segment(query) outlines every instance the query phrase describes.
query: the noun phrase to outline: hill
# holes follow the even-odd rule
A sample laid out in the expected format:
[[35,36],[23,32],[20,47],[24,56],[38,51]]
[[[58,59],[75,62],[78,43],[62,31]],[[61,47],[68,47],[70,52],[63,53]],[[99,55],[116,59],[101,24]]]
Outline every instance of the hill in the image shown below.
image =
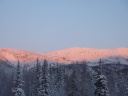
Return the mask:
[[53,51],[54,52],[41,53],[33,52],[24,50],[8,48],[0,48],[0,62],[5,62],[12,65],[12,64],[16,64],[17,61],[20,60],[20,62],[24,63],[28,63],[32,62],[34,63],[38,57],[41,60],[47,59],[47,60],[55,62],[65,63],[69,63],[73,62],[87,60],[85,61],[93,62],[97,62],[100,58],[104,60],[107,63],[112,62],[110,63],[114,62],[114,63],[119,61],[124,64],[128,64],[128,48],[122,48],[106,49],[101,49],[87,48],[75,47],[71,47],[73,48],[69,48],[61,50]]

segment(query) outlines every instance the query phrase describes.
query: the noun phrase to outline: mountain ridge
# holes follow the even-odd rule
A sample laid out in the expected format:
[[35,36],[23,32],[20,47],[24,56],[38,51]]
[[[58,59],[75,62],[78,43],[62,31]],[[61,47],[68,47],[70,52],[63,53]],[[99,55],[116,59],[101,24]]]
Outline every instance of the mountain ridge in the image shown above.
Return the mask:
[[62,63],[69,63],[73,62],[86,60],[87,61],[92,61],[99,60],[101,58],[106,58],[111,61],[115,59],[113,59],[114,56],[116,61],[118,56],[118,59],[123,58],[124,58],[124,61],[123,62],[128,60],[128,48],[121,47],[110,49],[99,49],[91,48],[83,47],[85,48],[77,47],[72,47],[70,48],[65,49],[61,50],[58,50],[50,52],[43,53],[33,52],[20,49],[8,48],[0,48],[0,61],[9,62],[11,63],[9,64],[11,64],[19,60],[22,62],[32,62],[36,61],[37,57],[38,58],[41,60],[48,59],[46,60]]

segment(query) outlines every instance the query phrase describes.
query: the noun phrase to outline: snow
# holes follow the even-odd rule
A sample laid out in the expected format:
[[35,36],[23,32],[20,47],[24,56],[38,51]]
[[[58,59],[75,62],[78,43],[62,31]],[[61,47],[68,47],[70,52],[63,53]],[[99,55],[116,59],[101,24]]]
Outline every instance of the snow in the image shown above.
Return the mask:
[[35,64],[36,59],[39,58],[39,60],[43,60],[46,59],[50,61],[50,62],[54,62],[67,63],[67,64],[72,62],[81,61],[86,61],[90,62],[90,65],[94,65],[98,63],[95,63],[99,61],[99,59],[103,59],[104,63],[114,63],[118,62],[118,60],[123,64],[128,64],[128,48],[122,48],[106,49],[102,49],[86,48],[76,47],[72,47],[67,49],[59,50],[51,52],[44,53],[40,53],[28,51],[18,49],[6,48],[0,48],[0,60],[4,61],[8,61],[12,64],[17,64],[18,59],[19,59],[21,63],[27,64],[32,63],[32,65]]

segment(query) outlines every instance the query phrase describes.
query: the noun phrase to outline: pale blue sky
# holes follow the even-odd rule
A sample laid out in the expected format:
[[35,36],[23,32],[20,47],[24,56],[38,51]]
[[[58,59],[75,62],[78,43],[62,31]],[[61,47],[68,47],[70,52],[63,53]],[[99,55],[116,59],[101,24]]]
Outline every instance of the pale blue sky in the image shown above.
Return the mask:
[[14,48],[32,51],[37,52],[48,52],[56,50],[63,49],[71,47],[78,47],[101,48],[108,48],[123,47],[127,47],[128,49],[128,1],[126,0],[0,0],[0,47],[5,47]]

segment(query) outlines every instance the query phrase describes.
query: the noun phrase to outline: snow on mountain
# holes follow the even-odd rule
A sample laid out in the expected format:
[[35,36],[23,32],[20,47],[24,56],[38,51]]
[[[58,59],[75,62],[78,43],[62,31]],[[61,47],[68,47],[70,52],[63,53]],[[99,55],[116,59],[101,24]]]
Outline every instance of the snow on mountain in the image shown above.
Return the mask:
[[18,49],[6,48],[0,48],[0,61],[8,62],[10,64],[16,64],[16,63],[19,59],[20,61],[21,62],[25,64],[30,63],[30,62],[35,64],[36,59],[39,58],[41,60],[42,60],[46,59],[54,62],[67,63],[73,62],[86,60],[87,61],[96,62],[101,58],[105,61],[103,62],[109,63],[113,62],[115,63],[119,61],[124,64],[128,64],[128,48],[122,48],[106,49],[99,49],[87,48],[74,47],[66,49],[62,50],[59,50],[51,52],[45,53],[39,53],[27,51]]
[[106,49],[99,49],[87,48],[73,47],[74,48],[70,48],[62,50],[55,51],[47,53],[46,52],[46,57],[47,55],[48,59],[52,59],[53,61],[64,62],[68,62],[83,61],[83,60],[90,61],[95,61],[100,59],[101,58],[105,58],[103,59],[107,58],[110,61],[111,58],[114,59],[118,60],[116,59],[120,58],[118,59],[123,58],[128,58],[128,48],[122,48]]
[[8,62],[10,64],[15,64],[13,65],[17,64],[17,62],[18,60],[23,63],[35,62],[37,58],[43,59],[46,57],[44,55],[39,53],[27,51],[18,49],[6,48],[0,48],[0,60],[1,62],[5,61],[3,62]]

